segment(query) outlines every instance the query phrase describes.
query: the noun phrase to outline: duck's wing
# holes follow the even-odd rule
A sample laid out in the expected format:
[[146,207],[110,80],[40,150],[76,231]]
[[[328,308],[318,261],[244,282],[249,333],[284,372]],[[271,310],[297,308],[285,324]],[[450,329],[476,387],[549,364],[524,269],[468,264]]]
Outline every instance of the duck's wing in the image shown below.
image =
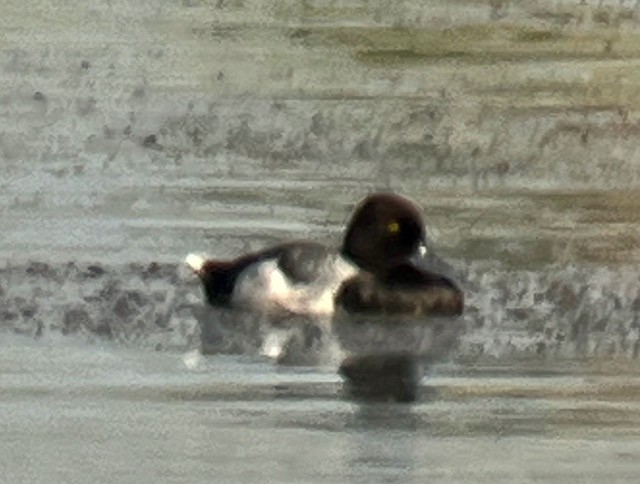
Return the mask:
[[294,243],[283,244],[278,247],[278,254],[277,263],[284,276],[288,278],[293,284],[312,284],[322,277],[326,270],[332,256],[332,252],[326,247],[320,244],[312,242],[292,242]]

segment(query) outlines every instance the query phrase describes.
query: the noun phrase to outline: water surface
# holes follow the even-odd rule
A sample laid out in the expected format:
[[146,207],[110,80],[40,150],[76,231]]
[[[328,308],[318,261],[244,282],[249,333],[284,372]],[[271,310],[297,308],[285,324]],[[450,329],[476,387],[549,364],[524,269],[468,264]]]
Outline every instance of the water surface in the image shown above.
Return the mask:
[[[638,358],[640,343],[638,127],[640,36],[637,2],[381,1],[287,1],[229,0],[70,2],[53,7],[46,2],[4,0],[0,22],[0,342],[1,433],[0,470],[7,481],[161,480],[166,481],[487,481],[636,481],[638,473]],[[334,368],[276,368],[255,355],[198,357],[197,313],[202,309],[200,289],[180,261],[193,249],[224,257],[288,238],[307,238],[336,245],[352,206],[369,191],[389,188],[412,196],[423,207],[434,243],[460,272],[467,292],[466,331],[459,348],[423,380],[418,403],[404,406],[355,401],[344,394]]]

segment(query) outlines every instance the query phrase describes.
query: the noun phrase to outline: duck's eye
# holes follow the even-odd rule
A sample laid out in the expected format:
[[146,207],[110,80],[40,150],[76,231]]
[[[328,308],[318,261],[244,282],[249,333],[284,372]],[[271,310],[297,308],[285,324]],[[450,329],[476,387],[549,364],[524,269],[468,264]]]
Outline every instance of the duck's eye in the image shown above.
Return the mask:
[[387,231],[392,234],[397,234],[400,230],[400,225],[397,221],[393,220],[387,226]]

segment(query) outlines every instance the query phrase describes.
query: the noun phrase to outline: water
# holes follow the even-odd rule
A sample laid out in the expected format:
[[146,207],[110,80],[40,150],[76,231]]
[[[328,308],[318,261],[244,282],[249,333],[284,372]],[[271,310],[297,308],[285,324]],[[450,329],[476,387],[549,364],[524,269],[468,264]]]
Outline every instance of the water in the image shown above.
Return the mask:
[[[640,36],[637,2],[384,2],[344,1],[268,2],[245,0],[68,2],[55,8],[45,2],[4,0],[0,8],[0,226],[1,432],[0,469],[6,481],[265,481],[590,481],[635,481],[638,473],[638,355],[640,348],[638,128]],[[422,205],[437,248],[462,274],[468,298],[465,333],[458,349],[423,379],[419,401],[410,406],[358,402],[344,394],[334,368],[276,368],[256,355],[198,357],[198,311],[202,311],[200,289],[180,263],[186,252],[205,250],[222,258],[284,239],[303,237],[335,245],[353,205],[371,190],[384,188],[409,194]]]
[[244,481],[395,482],[453,481],[467,480],[476,482],[557,480],[568,481],[634,481],[638,471],[639,380],[636,374],[589,376],[583,371],[515,371],[511,368],[472,370],[444,368],[430,378],[422,402],[412,405],[356,403],[343,396],[335,373],[283,368],[276,371],[268,364],[226,358],[198,359],[192,354],[147,353],[110,345],[90,347],[72,340],[41,342],[15,339],[2,345],[2,397],[0,419],[4,448],[0,458],[5,481],[55,482],[106,480],[123,482],[158,480],[176,482]]

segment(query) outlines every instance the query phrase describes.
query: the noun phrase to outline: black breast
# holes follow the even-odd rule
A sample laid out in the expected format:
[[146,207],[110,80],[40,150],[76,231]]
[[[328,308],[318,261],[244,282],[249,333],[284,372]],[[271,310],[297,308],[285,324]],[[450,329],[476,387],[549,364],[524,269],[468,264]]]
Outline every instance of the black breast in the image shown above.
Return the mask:
[[398,277],[392,273],[386,279],[375,277],[369,273],[360,273],[344,282],[341,286],[336,297],[336,305],[349,313],[372,314],[390,316],[455,316],[462,313],[464,305],[464,296],[461,290],[452,282],[444,277],[421,274],[417,271]]

